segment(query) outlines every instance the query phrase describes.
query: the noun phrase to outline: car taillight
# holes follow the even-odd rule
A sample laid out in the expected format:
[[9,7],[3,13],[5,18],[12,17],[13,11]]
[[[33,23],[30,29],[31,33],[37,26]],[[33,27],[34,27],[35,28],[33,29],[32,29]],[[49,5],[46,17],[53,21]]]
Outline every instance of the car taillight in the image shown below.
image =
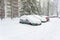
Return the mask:
[[49,21],[49,17],[46,17],[47,21]]

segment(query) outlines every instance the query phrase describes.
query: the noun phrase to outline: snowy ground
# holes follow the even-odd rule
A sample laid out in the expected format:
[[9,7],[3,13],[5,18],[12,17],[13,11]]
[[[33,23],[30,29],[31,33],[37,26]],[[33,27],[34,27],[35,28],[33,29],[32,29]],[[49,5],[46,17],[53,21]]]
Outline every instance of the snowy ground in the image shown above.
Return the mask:
[[1,20],[0,21],[0,40],[60,40],[60,19],[58,18],[50,18],[50,21],[46,23],[42,23],[42,25],[37,26],[33,26],[25,24],[20,24],[19,22],[19,18],[13,19],[12,20],[9,18]]

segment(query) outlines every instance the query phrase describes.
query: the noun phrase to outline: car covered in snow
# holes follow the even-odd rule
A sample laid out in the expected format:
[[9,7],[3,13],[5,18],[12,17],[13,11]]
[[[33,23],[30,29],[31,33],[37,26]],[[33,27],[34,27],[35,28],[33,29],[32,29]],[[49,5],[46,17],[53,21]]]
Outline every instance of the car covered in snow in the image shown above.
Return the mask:
[[24,15],[20,17],[20,23],[28,24],[35,25],[41,25],[41,20],[40,19],[35,16],[37,15]]
[[50,20],[48,16],[46,16],[42,15],[41,17],[41,21],[44,22],[48,22]]

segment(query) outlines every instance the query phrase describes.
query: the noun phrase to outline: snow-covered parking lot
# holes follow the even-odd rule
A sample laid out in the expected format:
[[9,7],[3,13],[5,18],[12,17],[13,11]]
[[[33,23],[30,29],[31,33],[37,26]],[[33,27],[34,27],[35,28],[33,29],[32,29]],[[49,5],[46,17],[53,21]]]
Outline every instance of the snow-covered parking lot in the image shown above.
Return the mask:
[[60,18],[50,18],[50,21],[45,23],[42,23],[42,25],[36,26],[29,25],[25,24],[20,24],[19,22],[19,18],[13,19],[12,20],[9,18],[1,20],[0,21],[0,40],[60,40]]

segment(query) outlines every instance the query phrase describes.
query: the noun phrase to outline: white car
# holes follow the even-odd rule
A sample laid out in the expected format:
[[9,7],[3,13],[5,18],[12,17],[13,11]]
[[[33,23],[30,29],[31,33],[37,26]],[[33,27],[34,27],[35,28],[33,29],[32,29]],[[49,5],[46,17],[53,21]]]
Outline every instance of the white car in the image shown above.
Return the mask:
[[22,23],[34,25],[40,25],[41,24],[41,20],[39,19],[34,15],[24,15],[20,17],[20,23]]

